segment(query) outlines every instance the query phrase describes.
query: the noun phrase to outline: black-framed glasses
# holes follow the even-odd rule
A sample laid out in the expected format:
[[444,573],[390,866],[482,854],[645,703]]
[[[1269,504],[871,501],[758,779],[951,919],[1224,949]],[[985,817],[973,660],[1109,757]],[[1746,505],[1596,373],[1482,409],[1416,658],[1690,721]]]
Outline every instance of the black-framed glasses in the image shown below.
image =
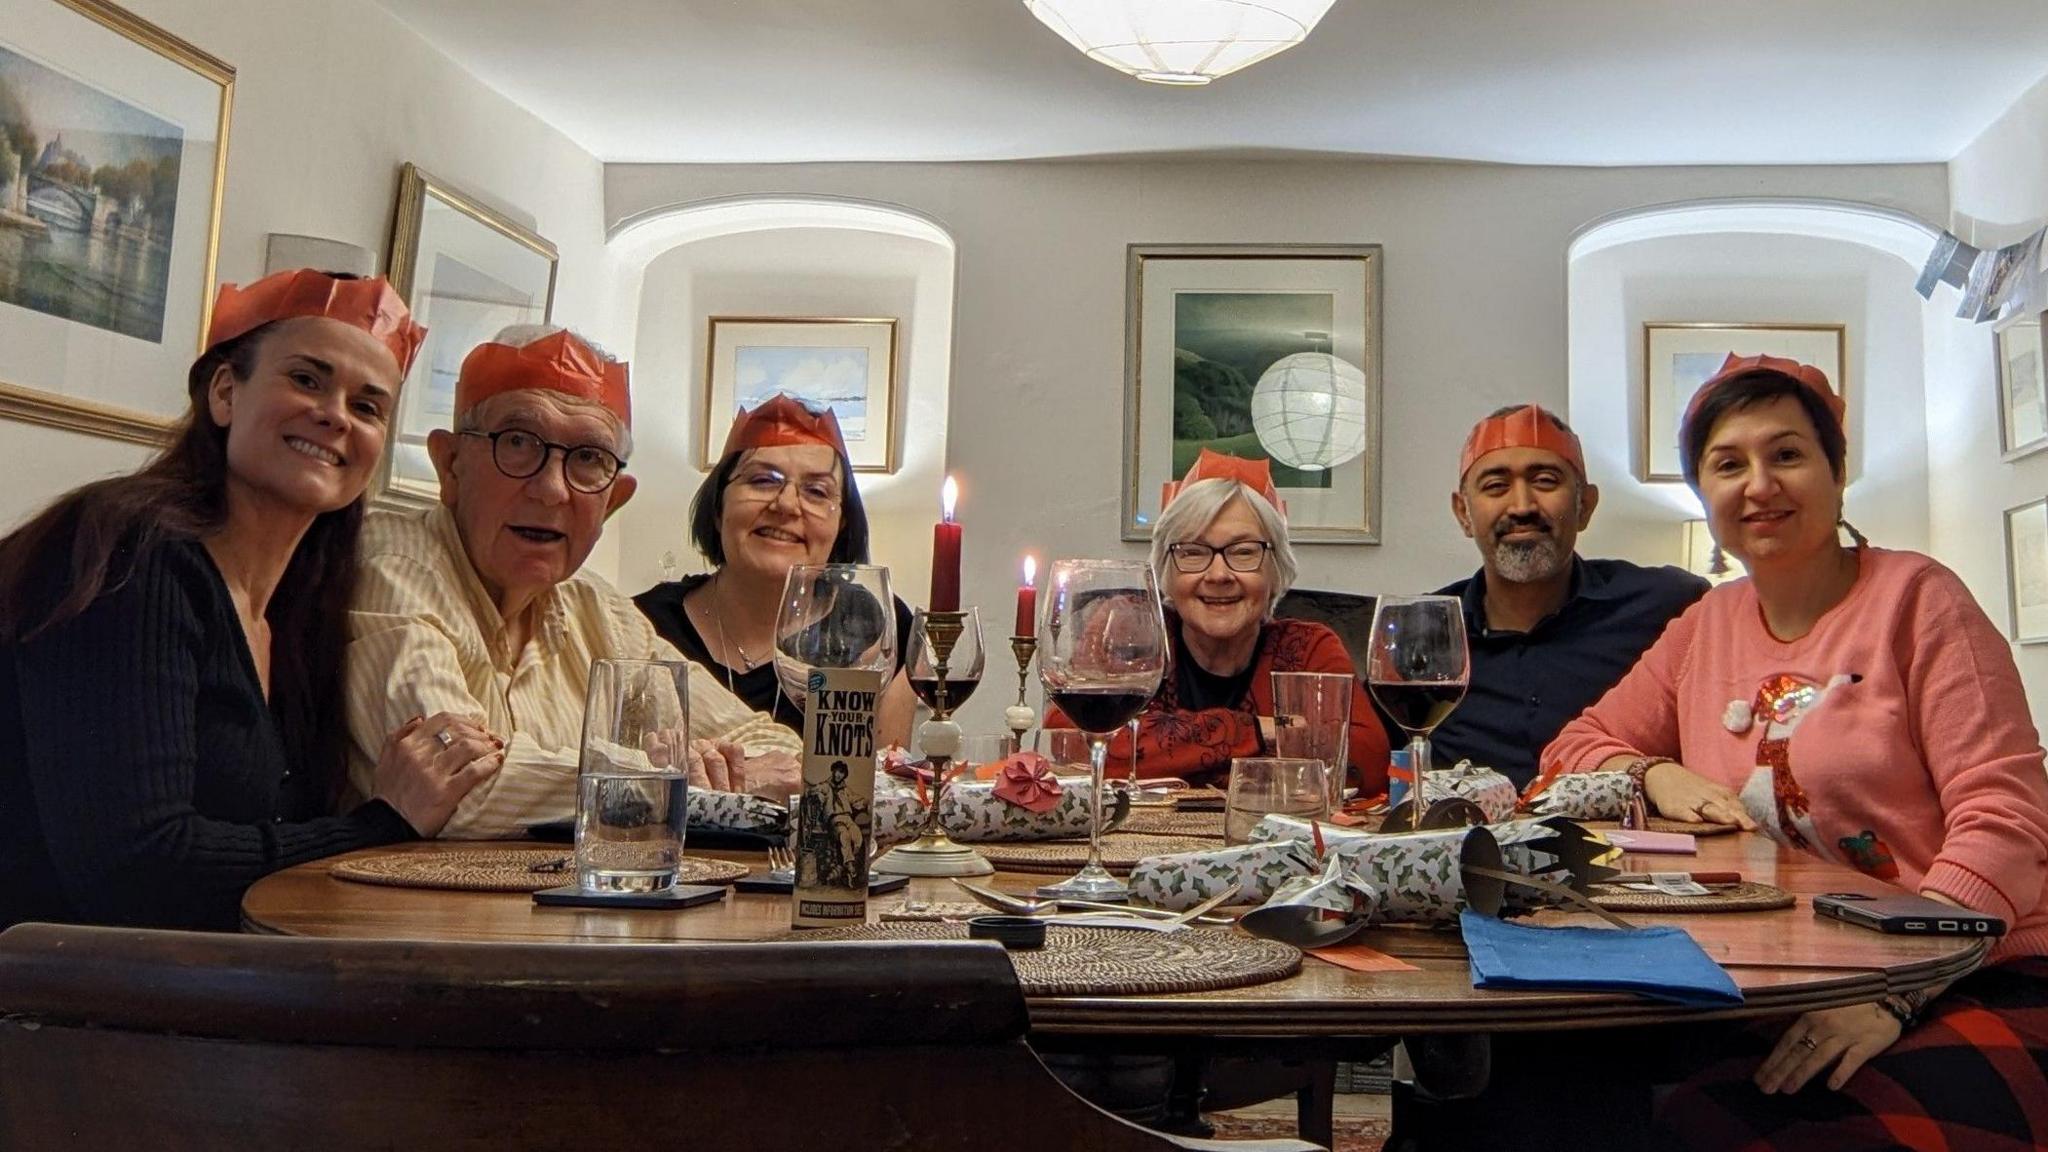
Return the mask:
[[570,445],[549,441],[523,429],[512,428],[490,433],[466,430],[461,435],[485,439],[491,442],[493,463],[507,478],[526,479],[538,474],[546,465],[553,452],[560,451],[563,457],[564,478],[570,488],[588,494],[602,493],[614,483],[626,461],[609,450],[595,445]]
[[1260,570],[1272,545],[1265,541],[1241,541],[1227,545],[1220,549],[1197,542],[1183,542],[1169,546],[1177,571],[1186,574],[1206,572],[1215,556],[1221,554],[1227,567],[1235,572],[1248,573]]

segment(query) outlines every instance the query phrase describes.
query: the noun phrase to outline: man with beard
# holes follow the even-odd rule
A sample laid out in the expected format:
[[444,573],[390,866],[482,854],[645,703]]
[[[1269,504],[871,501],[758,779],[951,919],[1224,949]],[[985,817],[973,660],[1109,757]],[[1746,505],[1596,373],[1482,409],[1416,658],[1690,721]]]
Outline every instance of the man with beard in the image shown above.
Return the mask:
[[1483,568],[1473,576],[1439,591],[1463,600],[1471,659],[1470,684],[1463,702],[1431,737],[1439,765],[1465,759],[1497,769],[1522,789],[1535,776],[1538,753],[1563,727],[1622,677],[1676,616],[1708,590],[1706,581],[1674,567],[1645,568],[1620,560],[1585,560],[1575,554],[1576,537],[1590,524],[1600,491],[1587,481],[1581,443],[1562,419],[1534,404],[1501,408],[1473,427],[1461,455],[1459,484],[1450,501],[1459,526],[1479,547]]

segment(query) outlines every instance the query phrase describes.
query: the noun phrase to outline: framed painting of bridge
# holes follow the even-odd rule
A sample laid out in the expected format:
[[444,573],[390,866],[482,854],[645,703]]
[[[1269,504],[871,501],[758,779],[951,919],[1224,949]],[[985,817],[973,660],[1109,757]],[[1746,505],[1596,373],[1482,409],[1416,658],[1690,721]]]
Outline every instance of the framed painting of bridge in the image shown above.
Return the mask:
[[105,0],[10,0],[0,27],[0,417],[140,443],[156,444],[187,405],[185,375],[204,338],[212,303],[234,70],[213,56]]

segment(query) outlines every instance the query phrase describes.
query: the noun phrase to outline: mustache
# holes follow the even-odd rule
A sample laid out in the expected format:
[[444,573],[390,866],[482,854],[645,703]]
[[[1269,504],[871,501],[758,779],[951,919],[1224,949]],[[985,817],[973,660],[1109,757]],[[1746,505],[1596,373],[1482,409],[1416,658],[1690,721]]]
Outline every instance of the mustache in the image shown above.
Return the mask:
[[1555,526],[1551,519],[1538,512],[1524,515],[1514,515],[1504,516],[1495,521],[1492,529],[1494,538],[1498,541],[1514,531],[1521,529],[1535,529],[1547,534],[1554,534]]

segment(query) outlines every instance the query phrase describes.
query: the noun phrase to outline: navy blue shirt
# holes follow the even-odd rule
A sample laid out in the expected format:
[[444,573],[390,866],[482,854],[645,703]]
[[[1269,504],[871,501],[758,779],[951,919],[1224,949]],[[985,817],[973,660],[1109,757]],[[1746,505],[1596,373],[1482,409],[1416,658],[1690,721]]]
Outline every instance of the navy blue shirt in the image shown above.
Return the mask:
[[1438,591],[1463,600],[1470,656],[1470,684],[1464,700],[1432,736],[1433,764],[1445,767],[1463,758],[1500,771],[1522,789],[1536,774],[1538,755],[1563,727],[1617,683],[1674,618],[1708,591],[1707,581],[1675,567],[1644,568],[1621,560],[1585,560],[1574,556],[1571,593],[1564,605],[1527,632],[1491,631],[1486,628],[1484,571]]

